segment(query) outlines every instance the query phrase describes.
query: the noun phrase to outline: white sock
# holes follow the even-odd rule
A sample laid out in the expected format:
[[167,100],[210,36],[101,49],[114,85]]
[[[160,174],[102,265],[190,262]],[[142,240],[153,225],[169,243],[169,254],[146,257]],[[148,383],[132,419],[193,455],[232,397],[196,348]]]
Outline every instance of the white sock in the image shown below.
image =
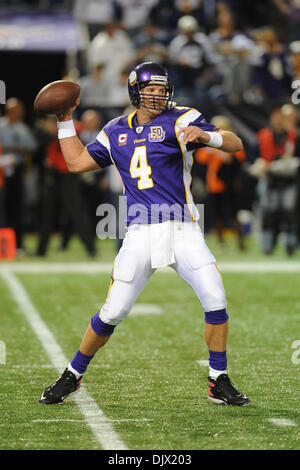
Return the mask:
[[71,366],[70,362],[67,367],[67,369],[73,373],[76,377],[78,379],[83,375],[79,373]]
[[217,379],[219,375],[223,374],[227,374],[227,370],[216,370],[212,368],[209,368],[209,375],[212,379],[216,380]]

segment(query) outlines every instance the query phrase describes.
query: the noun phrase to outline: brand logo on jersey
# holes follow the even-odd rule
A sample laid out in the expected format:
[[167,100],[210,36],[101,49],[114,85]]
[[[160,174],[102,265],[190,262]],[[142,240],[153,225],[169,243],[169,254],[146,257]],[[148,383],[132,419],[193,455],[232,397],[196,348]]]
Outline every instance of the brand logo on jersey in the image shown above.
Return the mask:
[[135,129],[138,134],[142,132],[144,128],[143,126],[138,126],[140,127],[136,127],[136,129]]
[[165,138],[165,132],[161,126],[151,126],[150,129],[151,132],[148,134],[148,138],[150,142],[162,142]]
[[125,134],[119,134],[118,137],[118,144],[119,146],[126,145],[127,143],[127,133],[123,133]]

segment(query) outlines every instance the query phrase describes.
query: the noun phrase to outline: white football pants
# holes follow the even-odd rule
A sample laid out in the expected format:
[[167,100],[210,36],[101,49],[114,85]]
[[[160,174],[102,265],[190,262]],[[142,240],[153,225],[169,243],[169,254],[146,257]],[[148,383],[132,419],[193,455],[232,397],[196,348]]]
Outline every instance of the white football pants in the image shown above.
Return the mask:
[[195,292],[205,312],[224,309],[227,304],[222,279],[216,265],[216,261],[206,244],[199,225],[194,222],[184,222],[170,221],[159,224],[145,225],[130,225],[120,250],[116,257],[113,268],[111,285],[105,303],[100,312],[100,318],[105,324],[117,325],[129,314],[137,298],[156,269],[160,267],[169,266],[175,270],[179,275]]

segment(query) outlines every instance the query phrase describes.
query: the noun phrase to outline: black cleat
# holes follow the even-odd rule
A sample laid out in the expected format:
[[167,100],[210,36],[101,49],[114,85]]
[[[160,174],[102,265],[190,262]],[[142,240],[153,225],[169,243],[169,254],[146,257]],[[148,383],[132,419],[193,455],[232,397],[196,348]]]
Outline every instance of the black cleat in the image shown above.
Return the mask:
[[251,404],[250,399],[246,396],[238,391],[232,384],[227,374],[222,374],[215,380],[208,376],[209,387],[208,394],[208,399],[217,404],[221,404],[241,406],[246,406]]
[[44,390],[39,401],[40,404],[61,404],[69,396],[74,394],[78,392],[81,384],[81,376],[78,380],[72,372],[67,369],[66,368],[62,375],[51,385]]

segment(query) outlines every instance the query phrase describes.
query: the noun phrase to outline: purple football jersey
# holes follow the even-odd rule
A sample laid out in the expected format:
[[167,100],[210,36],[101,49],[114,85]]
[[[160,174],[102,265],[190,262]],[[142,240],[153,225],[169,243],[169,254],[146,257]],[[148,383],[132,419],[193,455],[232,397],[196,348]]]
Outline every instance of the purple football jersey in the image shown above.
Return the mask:
[[163,112],[152,120],[149,124],[139,125],[136,118],[136,111],[129,115],[119,117],[106,124],[95,140],[86,147],[93,159],[98,163],[101,168],[114,164],[118,170],[123,182],[127,208],[127,217],[126,224],[137,223],[157,223],[169,220],[176,220],[187,221],[198,220],[199,216],[190,191],[191,181],[191,172],[193,161],[193,150],[205,144],[183,144],[183,133],[177,138],[177,134],[180,129],[189,125],[195,125],[206,131],[216,130],[215,126],[206,122],[202,114],[194,108],[177,107]]

